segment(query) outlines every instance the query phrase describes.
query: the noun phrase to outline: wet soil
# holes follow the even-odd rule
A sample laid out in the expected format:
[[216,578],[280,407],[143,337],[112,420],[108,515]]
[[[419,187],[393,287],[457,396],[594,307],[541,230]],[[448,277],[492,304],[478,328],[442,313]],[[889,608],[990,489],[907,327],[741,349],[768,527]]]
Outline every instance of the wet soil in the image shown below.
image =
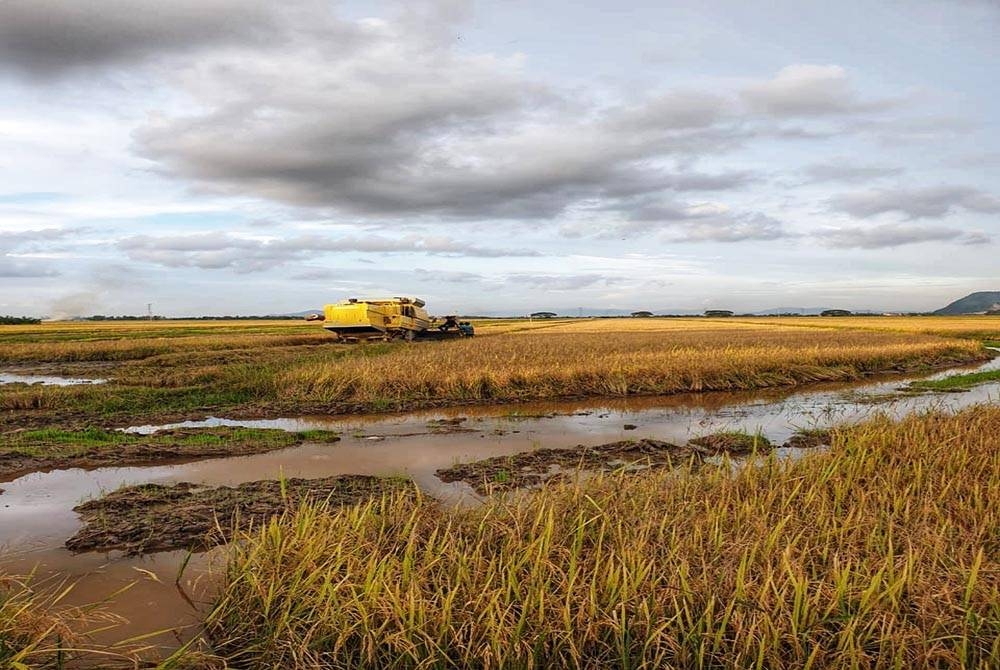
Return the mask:
[[740,456],[770,451],[773,447],[765,437],[731,432],[722,432],[694,439],[682,446],[655,439],[625,440],[593,446],[581,445],[571,448],[541,449],[504,456],[499,456],[436,470],[437,477],[446,483],[465,482],[481,495],[522,488],[532,487],[564,479],[572,471],[609,471],[623,469],[639,471],[653,468],[672,467],[686,463],[701,463],[706,458],[724,456]]
[[806,449],[826,446],[830,446],[832,443],[833,432],[828,429],[811,429],[807,430],[801,430],[795,433],[785,442],[784,447],[796,449]]
[[755,452],[769,451],[773,448],[771,443],[765,436],[736,432],[720,432],[692,439],[688,442],[689,446],[698,447],[703,455],[706,449],[710,455],[745,455]]
[[98,499],[74,507],[85,525],[64,544],[73,552],[122,550],[129,555],[176,549],[204,550],[228,541],[235,530],[257,525],[305,501],[326,502],[333,507],[354,504],[393,490],[407,489],[412,487],[406,479],[355,475],[344,475],[321,479],[291,479],[283,481],[268,480],[248,482],[235,487],[207,487],[185,482],[172,485],[146,484],[124,488]]
[[[84,452],[70,455],[44,455],[16,447],[8,451],[0,451],[0,481],[11,480],[28,473],[77,468],[86,470],[104,467],[139,466],[189,462],[197,460],[258,454],[303,444],[308,441],[330,443],[339,441],[340,437],[332,433],[315,432],[307,433],[290,433],[274,430],[272,438],[255,440],[253,436],[238,437],[240,432],[227,427],[208,429],[171,429],[131,442],[95,447]],[[18,433],[7,433],[1,436],[11,440]],[[207,441],[213,436],[219,437],[219,441]]]

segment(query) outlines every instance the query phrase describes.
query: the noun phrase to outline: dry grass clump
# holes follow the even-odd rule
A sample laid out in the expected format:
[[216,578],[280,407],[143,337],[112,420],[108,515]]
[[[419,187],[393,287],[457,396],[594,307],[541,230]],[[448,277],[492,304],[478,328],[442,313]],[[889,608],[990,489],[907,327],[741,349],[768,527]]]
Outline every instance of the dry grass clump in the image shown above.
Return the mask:
[[794,462],[768,460],[751,467],[613,477],[551,487],[516,500],[496,498],[473,510],[444,509],[429,501],[398,496],[339,511],[309,506],[243,536],[233,549],[225,586],[207,625],[219,651],[238,664],[255,667],[400,668],[664,668],[897,668],[914,667],[995,668],[1000,661],[1000,407],[981,407],[953,416],[927,414],[895,424],[884,419],[836,433],[832,449]]
[[355,356],[348,359],[294,366],[274,377],[274,389],[280,399],[308,402],[354,403],[376,407],[467,401],[509,401],[563,397],[665,394],[689,391],[749,389],[814,381],[855,379],[866,373],[983,358],[979,343],[911,335],[790,328],[710,325],[699,328],[660,332],[559,333],[556,328],[540,332],[520,333],[404,347],[376,356]]
[[53,584],[32,585],[29,580],[0,573],[0,668],[10,668],[14,670],[33,668],[62,668],[78,651],[78,634],[74,632],[74,623],[78,624],[87,619],[87,614],[82,609],[60,607],[60,603],[69,590],[65,585]]

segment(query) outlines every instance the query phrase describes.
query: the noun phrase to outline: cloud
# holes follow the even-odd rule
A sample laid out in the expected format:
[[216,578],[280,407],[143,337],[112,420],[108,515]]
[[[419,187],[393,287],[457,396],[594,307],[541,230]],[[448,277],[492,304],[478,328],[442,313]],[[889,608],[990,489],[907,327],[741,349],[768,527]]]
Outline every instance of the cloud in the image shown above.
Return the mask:
[[45,243],[61,239],[72,233],[78,231],[69,229],[48,228],[15,232],[7,231],[0,231],[0,277],[9,278],[40,278],[57,276],[61,273],[46,262],[33,259],[27,260],[13,256],[11,252],[28,249],[34,250],[45,246]]
[[277,12],[278,3],[260,0],[91,0],[84,2],[61,0],[4,0],[0,5],[0,62],[5,67],[36,77],[46,78],[87,67],[127,64],[155,55],[181,52],[189,55],[192,50],[207,47],[216,48],[234,44],[265,45],[280,39],[290,20],[300,12]]
[[15,249],[47,242],[62,239],[74,233],[80,232],[80,229],[46,228],[14,232],[8,231],[0,231],[0,251],[11,251]]
[[549,291],[573,291],[600,285],[613,285],[625,281],[624,277],[596,274],[546,274],[517,273],[504,276],[506,282],[525,285],[531,288]]
[[572,221],[562,226],[559,230],[564,237],[595,237],[599,239],[623,239],[644,235],[658,234],[666,242],[718,242],[729,243],[760,240],[769,241],[793,236],[782,222],[761,212],[745,211],[733,211],[729,206],[717,202],[685,203],[657,198],[640,197],[617,201],[600,209],[621,218]]
[[376,235],[334,238],[316,235],[310,235],[281,239],[262,239],[243,237],[221,232],[158,237],[144,235],[129,237],[119,241],[117,246],[133,260],[153,263],[169,267],[195,267],[205,269],[232,269],[241,273],[264,271],[292,262],[309,259],[321,254],[343,252],[416,253],[438,255],[483,257],[540,256],[538,251],[527,249],[496,249],[482,247],[458,241],[448,237],[410,235],[399,238],[388,238]]
[[874,226],[851,226],[829,229],[817,235],[825,246],[844,249],[848,248],[875,249],[895,247],[926,242],[937,242],[952,241],[970,245],[988,244],[992,238],[980,231],[969,232],[947,227],[928,227],[915,224],[886,224]]
[[1000,213],[1000,200],[995,196],[969,187],[955,186],[939,186],[934,187],[902,189],[877,189],[838,195],[830,199],[829,204],[833,210],[843,212],[857,218],[870,218],[887,212],[898,212],[910,219],[931,218],[942,218],[958,209],[981,213]]
[[884,110],[897,103],[887,100],[863,101],[851,84],[847,71],[842,66],[828,65],[797,64],[783,67],[773,79],[748,85],[741,92],[741,97],[751,110],[768,116],[781,117],[840,115]]
[[702,217],[686,221],[673,232],[667,235],[668,240],[676,242],[715,242],[732,243],[748,241],[771,241],[793,236],[785,229],[783,222],[761,213],[726,214]]
[[904,172],[903,168],[869,165],[860,165],[841,160],[834,162],[813,164],[805,167],[802,171],[811,181],[816,182],[862,183],[886,177],[897,176]]
[[649,98],[643,103],[633,107],[621,107],[615,116],[615,123],[628,130],[639,128],[656,129],[668,128],[679,129],[704,128],[712,126],[735,112],[733,102],[724,96],[697,90],[677,90],[659,94]]
[[709,175],[680,167],[699,157],[727,152],[760,135],[761,129],[748,127],[732,91],[717,93],[684,89],[663,91],[638,99],[602,104],[528,77],[521,57],[500,58],[456,49],[454,36],[417,21],[396,20],[354,22],[352,39],[345,47],[302,34],[285,49],[263,53],[253,50],[218,56],[186,69],[179,78],[199,110],[186,115],[171,113],[152,118],[135,132],[136,149],[166,172],[222,194],[250,195],[295,206],[332,209],[340,214],[421,219],[541,219],[558,217],[583,204],[637,194],[737,189],[759,178],[746,170]]
[[0,255],[0,277],[7,278],[32,278],[55,277],[61,273],[45,264],[41,264],[36,261],[26,261],[12,258],[6,255]]
[[437,269],[431,270],[420,268],[413,269],[413,274],[423,280],[428,281],[463,284],[467,285],[471,283],[478,283],[483,281],[487,278],[481,274],[470,272],[441,270]]

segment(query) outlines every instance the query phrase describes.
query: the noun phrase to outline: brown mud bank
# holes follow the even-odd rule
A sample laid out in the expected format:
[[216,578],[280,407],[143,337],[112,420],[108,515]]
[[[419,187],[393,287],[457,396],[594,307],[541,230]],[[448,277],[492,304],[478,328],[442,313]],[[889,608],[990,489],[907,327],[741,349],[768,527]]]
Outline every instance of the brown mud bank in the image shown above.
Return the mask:
[[88,470],[105,467],[139,466],[189,462],[198,460],[258,454],[299,445],[309,442],[332,443],[341,440],[337,434],[325,431],[290,432],[273,430],[220,427],[207,429],[173,429],[141,436],[97,429],[81,431],[47,430],[33,431],[23,430],[3,434],[0,446],[0,481],[8,481],[28,473],[75,468]]
[[246,530],[305,502],[324,502],[333,507],[359,503],[395,490],[404,490],[413,486],[406,479],[356,475],[342,475],[323,479],[292,479],[281,481],[268,480],[248,482],[235,487],[207,487],[185,482],[172,485],[147,484],[123,488],[99,499],[86,502],[73,508],[84,521],[85,526],[64,544],[73,552],[123,550],[127,555],[178,549],[203,550],[228,541],[236,530]]
[[[574,448],[542,449],[455,465],[437,470],[436,475],[445,483],[464,482],[481,495],[536,486],[564,479],[574,472],[628,470],[637,471],[703,463],[705,459],[725,456],[740,457],[771,452],[776,448],[765,436],[733,432],[721,432],[690,440],[686,445],[678,445],[655,439],[626,440],[593,446],[580,445]],[[796,449],[816,447],[829,444],[830,434],[823,431],[811,431],[807,433],[797,433],[783,446]]]

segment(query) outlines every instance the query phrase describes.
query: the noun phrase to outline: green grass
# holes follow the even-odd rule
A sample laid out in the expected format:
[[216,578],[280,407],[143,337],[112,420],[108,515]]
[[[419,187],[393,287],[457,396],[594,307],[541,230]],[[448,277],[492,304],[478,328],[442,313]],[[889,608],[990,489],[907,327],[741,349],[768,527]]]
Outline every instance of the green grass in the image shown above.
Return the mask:
[[930,414],[895,423],[885,418],[834,433],[831,449],[792,461],[770,458],[746,468],[704,466],[696,471],[663,471],[551,486],[517,498],[495,497],[472,509],[443,507],[428,499],[393,496],[344,510],[309,505],[236,538],[220,596],[206,623],[216,649],[238,667],[387,668],[799,668],[996,668],[1000,652],[1000,406],[982,406],[956,415]]
[[1000,381],[1000,369],[980,372],[947,376],[940,379],[915,381],[909,384],[909,388],[925,390],[947,391],[954,390],[965,390],[977,385],[991,382]]

